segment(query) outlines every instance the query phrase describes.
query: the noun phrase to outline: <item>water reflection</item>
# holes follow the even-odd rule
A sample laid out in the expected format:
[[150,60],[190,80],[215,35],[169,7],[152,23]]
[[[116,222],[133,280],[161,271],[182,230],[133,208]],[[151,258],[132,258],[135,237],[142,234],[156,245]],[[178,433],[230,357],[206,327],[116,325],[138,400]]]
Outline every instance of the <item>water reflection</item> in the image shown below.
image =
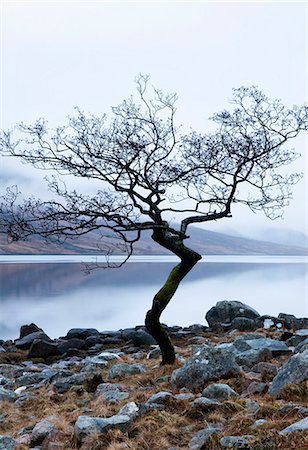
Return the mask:
[[[21,324],[35,322],[53,337],[65,334],[70,327],[95,327],[99,329],[118,329],[143,323],[145,313],[150,305],[153,295],[160,287],[174,263],[156,262],[129,263],[120,269],[96,270],[85,276],[81,263],[51,264],[0,264],[1,309],[0,326],[0,339],[16,338]],[[184,281],[163,316],[163,320],[170,324],[188,325],[194,323],[205,323],[204,316],[207,310],[220,299],[236,299],[246,302],[260,312],[276,315],[280,312],[286,312],[301,316],[307,315],[307,264],[202,263],[197,265]]]

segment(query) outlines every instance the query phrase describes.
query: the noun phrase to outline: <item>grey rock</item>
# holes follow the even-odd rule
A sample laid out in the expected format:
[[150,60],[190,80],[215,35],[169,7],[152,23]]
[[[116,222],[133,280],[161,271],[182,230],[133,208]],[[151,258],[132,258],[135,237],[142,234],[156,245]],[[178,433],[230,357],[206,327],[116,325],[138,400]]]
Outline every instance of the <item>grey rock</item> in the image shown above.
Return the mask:
[[278,318],[283,323],[286,328],[291,329],[297,330],[303,328],[308,328],[308,318],[297,318],[293,315],[281,313],[279,313]]
[[81,349],[85,348],[85,341],[81,339],[75,338],[71,338],[71,339],[60,341],[57,346],[58,351],[61,355],[65,354],[68,350],[73,349]]
[[269,389],[269,394],[273,396],[280,394],[282,390],[291,384],[298,383],[304,381],[308,379],[308,350],[306,350],[302,353],[298,353],[291,357],[283,366],[271,383]]
[[223,349],[209,348],[207,345],[193,356],[180,368],[173,371],[171,378],[171,383],[178,388],[185,387],[190,389],[203,387],[205,383],[223,378],[230,378],[239,374],[240,372],[240,368],[236,362],[233,353],[227,350]]
[[191,407],[194,410],[205,412],[211,411],[221,404],[219,401],[212,399],[204,397],[199,397],[192,402]]
[[253,382],[249,384],[248,388],[246,389],[246,393],[250,395],[258,395],[263,393],[267,391],[268,387],[269,386],[265,383],[254,381]]
[[26,336],[36,332],[43,332],[43,330],[33,323],[32,323],[28,325],[24,325],[20,327],[20,334],[19,339],[21,339]]
[[[304,347],[308,344],[308,337],[304,338],[305,339],[299,338],[301,339],[297,342],[299,343],[296,343],[294,351],[296,353],[301,352]],[[287,342],[289,345],[289,340]],[[294,345],[293,343],[292,345]]]
[[44,379],[44,376],[39,372],[25,373],[20,377],[19,376],[16,380],[16,384],[19,386],[27,386],[38,383]]
[[217,325],[224,323],[231,323],[234,318],[238,317],[243,317],[251,319],[255,319],[259,317],[259,313],[252,308],[245,304],[239,301],[220,301],[206,313],[206,319],[210,327],[214,327]]
[[137,403],[133,402],[129,402],[121,408],[118,414],[119,415],[124,415],[128,416],[132,419],[134,420],[136,418],[141,414],[142,410],[142,408]]
[[50,436],[54,429],[55,429],[54,425],[51,421],[47,419],[43,419],[43,420],[36,424],[34,428],[33,429],[31,436],[31,446],[41,445],[45,439],[46,437]]
[[132,419],[127,415],[122,415],[118,414],[113,416],[109,418],[102,418],[86,416],[79,416],[75,424],[74,431],[75,437],[78,443],[82,443],[85,438],[89,435],[96,433],[106,433],[110,429],[118,429],[124,432],[127,431]]
[[0,386],[0,401],[3,401],[14,402],[16,398],[17,397],[15,393],[9,390],[4,388],[5,387]]
[[235,355],[235,359],[237,363],[241,366],[245,366],[249,368],[260,362],[265,361],[271,358],[272,354],[270,350],[265,348],[260,348],[262,349],[256,350],[252,349]]
[[252,429],[256,429],[262,426],[267,423],[267,420],[263,419],[259,419],[257,420],[253,423],[251,427]]
[[260,406],[255,400],[247,399],[246,402],[245,406],[247,413],[248,416],[255,416],[260,410]]
[[231,323],[231,330],[236,329],[240,331],[253,331],[257,329],[258,327],[258,325],[254,319],[252,319],[245,317],[237,317],[233,319]]
[[280,435],[284,435],[290,433],[292,433],[296,431],[308,431],[308,417],[305,418],[292,424],[281,431],[279,433]]
[[6,351],[0,344],[0,353],[5,353]]
[[199,450],[206,447],[204,447],[209,440],[212,435],[219,432],[222,428],[215,426],[210,426],[206,428],[201,430],[195,434],[189,443],[188,448],[190,450]]
[[147,401],[147,403],[165,404],[170,398],[173,398],[173,396],[170,392],[166,392],[162,391],[151,396]]
[[276,415],[281,416],[285,416],[291,414],[298,414],[304,416],[308,416],[308,407],[303,406],[295,403],[289,403],[279,408],[275,413],[275,417]]
[[195,395],[189,392],[185,393],[182,393],[174,395],[174,398],[177,400],[182,401],[191,400],[195,398]]
[[121,336],[125,341],[132,341],[133,345],[136,346],[147,346],[156,345],[157,343],[153,337],[146,331],[142,329],[137,330],[133,329],[129,329],[127,330],[123,330]]
[[247,449],[251,448],[251,444],[255,438],[251,435],[247,435],[243,436],[226,436],[220,439],[220,445],[222,449],[226,449],[231,448],[240,450],[241,449]]
[[147,354],[147,359],[151,359],[160,358],[161,356],[161,351],[159,347],[157,347],[153,349]]
[[93,328],[74,328],[69,330],[66,336],[66,339],[78,338],[79,339],[86,340],[88,337],[93,336],[99,336],[100,334],[98,330]]
[[212,384],[204,389],[202,392],[202,396],[205,397],[218,400],[227,400],[234,397],[238,397],[239,396],[231,387],[226,384],[216,383],[218,384]]
[[12,437],[8,436],[0,435],[0,450],[15,450],[17,443]]
[[40,339],[35,339],[32,343],[30,348],[29,350],[28,357],[31,358],[48,358],[46,357],[54,356],[58,354],[58,347],[56,343],[50,342]]
[[127,376],[138,374],[141,374],[146,372],[146,370],[144,366],[140,364],[131,364],[124,363],[120,364],[116,364],[109,369],[108,373],[108,377],[109,379],[120,378],[124,378]]
[[97,388],[95,393],[95,397],[101,397],[105,402],[110,403],[118,403],[123,400],[129,397],[129,393],[125,391],[123,387],[119,384],[105,383],[101,383]]
[[27,335],[22,338],[15,341],[15,346],[20,349],[29,349],[34,341],[34,340],[38,339],[44,341],[49,342],[52,340],[42,331],[38,331]]
[[[266,338],[262,338],[258,339],[250,339],[246,340],[246,339],[241,342],[242,348],[244,350],[243,346],[245,345],[247,350],[260,350],[267,349],[271,352],[273,356],[277,356],[285,354],[290,354],[290,350],[284,342]],[[233,343],[239,350],[239,344],[240,340]]]
[[109,361],[118,360],[120,359],[120,355],[118,353],[108,352],[106,351],[94,356],[95,357],[88,357],[84,360],[85,364],[94,364],[100,366],[105,366],[107,365]]
[[9,378],[5,377],[4,377],[0,375],[0,386],[4,386],[11,383],[11,380]]
[[260,362],[258,363],[252,367],[252,371],[254,372],[263,374],[265,376],[273,376],[277,375],[278,371],[278,367],[275,364],[267,362]]

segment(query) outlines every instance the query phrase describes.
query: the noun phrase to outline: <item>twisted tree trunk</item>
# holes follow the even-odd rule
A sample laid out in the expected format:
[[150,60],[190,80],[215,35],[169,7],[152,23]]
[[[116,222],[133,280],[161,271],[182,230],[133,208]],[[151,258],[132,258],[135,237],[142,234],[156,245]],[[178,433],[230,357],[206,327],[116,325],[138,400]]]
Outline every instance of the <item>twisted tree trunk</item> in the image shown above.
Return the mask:
[[154,338],[161,349],[162,357],[162,364],[171,364],[175,362],[175,352],[169,336],[166,330],[162,326],[160,322],[160,316],[170,301],[177,289],[180,283],[183,279],[201,258],[201,255],[185,246],[181,237],[167,230],[154,230],[152,237],[159,244],[171,251],[181,259],[181,262],[172,269],[166,281],[161,289],[156,294],[153,300],[152,307],[146,314],[145,324],[148,331]]

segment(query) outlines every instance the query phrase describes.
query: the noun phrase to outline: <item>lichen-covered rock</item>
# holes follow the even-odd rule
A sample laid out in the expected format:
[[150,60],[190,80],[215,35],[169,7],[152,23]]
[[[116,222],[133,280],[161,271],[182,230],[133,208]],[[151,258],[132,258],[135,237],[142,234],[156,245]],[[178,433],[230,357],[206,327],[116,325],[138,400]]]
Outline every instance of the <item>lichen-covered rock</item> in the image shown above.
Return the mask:
[[229,378],[238,375],[240,372],[240,368],[236,361],[233,353],[225,349],[219,349],[206,346],[197,351],[195,355],[190,358],[182,367],[173,371],[171,378],[172,384],[179,388],[185,387],[190,389],[203,387],[208,381],[214,381],[223,378]]
[[231,448],[239,450],[242,449],[249,449],[251,448],[251,444],[255,438],[251,435],[247,435],[243,436],[226,436],[220,439],[220,445],[222,449],[226,449]]
[[269,394],[273,396],[279,395],[283,389],[292,384],[297,383],[308,380],[308,350],[303,351],[305,352],[298,353],[293,356],[286,362],[278,373],[273,380],[269,388]]
[[144,366],[140,364],[133,364],[124,363],[120,364],[116,364],[109,369],[108,376],[109,379],[120,378],[124,378],[127,376],[138,374],[141,374],[146,372],[146,370]]
[[220,383],[216,383],[218,384],[212,384],[204,389],[202,392],[202,396],[205,397],[218,400],[227,400],[234,397],[238,397],[239,396],[231,387],[226,384]]
[[244,317],[250,319],[254,319],[259,318],[260,314],[252,308],[245,304],[239,301],[220,301],[206,313],[206,319],[210,327],[214,327],[223,323],[230,323],[237,317]]
[[17,442],[12,437],[8,436],[0,435],[0,450],[15,450],[15,449],[17,446]]

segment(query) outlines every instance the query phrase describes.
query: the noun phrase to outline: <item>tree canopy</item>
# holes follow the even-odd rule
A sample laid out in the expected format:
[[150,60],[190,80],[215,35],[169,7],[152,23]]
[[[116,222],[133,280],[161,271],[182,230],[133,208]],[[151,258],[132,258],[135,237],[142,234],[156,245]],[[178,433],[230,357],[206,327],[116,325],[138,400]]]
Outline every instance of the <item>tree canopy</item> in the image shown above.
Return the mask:
[[[206,134],[193,131],[183,134],[175,122],[177,94],[166,94],[155,88],[153,98],[148,97],[148,77],[140,75],[137,79],[138,102],[131,97],[112,109],[112,117],[87,115],[78,108],[76,116],[68,118],[68,124],[49,131],[46,120],[40,119],[32,125],[20,124],[13,130],[1,131],[0,146],[2,155],[14,156],[35,167],[56,172],[46,180],[53,199],[47,201],[32,197],[19,202],[19,190],[11,186],[2,198],[0,209],[0,228],[13,240],[24,239],[33,234],[61,239],[71,236],[78,236],[101,229],[106,240],[109,232],[124,243],[128,258],[132,253],[135,244],[144,230],[153,230],[152,238],[179,257],[181,261],[170,274],[166,283],[154,298],[152,309],[147,313],[146,324],[148,329],[161,347],[164,362],[174,362],[174,351],[165,329],[160,325],[159,318],[182,280],[200,258],[198,254],[184,245],[189,225],[231,217],[234,203],[245,205],[253,211],[261,210],[271,219],[278,217],[292,196],[292,187],[300,178],[302,174],[286,172],[285,168],[300,155],[286,144],[304,130],[308,130],[308,106],[287,108],[278,100],[271,101],[256,87],[234,89],[230,111],[225,110],[214,115],[212,119],[216,125],[216,131]],[[69,189],[64,179],[68,175],[94,182],[96,194],[89,195]],[[178,226],[170,224],[170,217],[175,217]]]

